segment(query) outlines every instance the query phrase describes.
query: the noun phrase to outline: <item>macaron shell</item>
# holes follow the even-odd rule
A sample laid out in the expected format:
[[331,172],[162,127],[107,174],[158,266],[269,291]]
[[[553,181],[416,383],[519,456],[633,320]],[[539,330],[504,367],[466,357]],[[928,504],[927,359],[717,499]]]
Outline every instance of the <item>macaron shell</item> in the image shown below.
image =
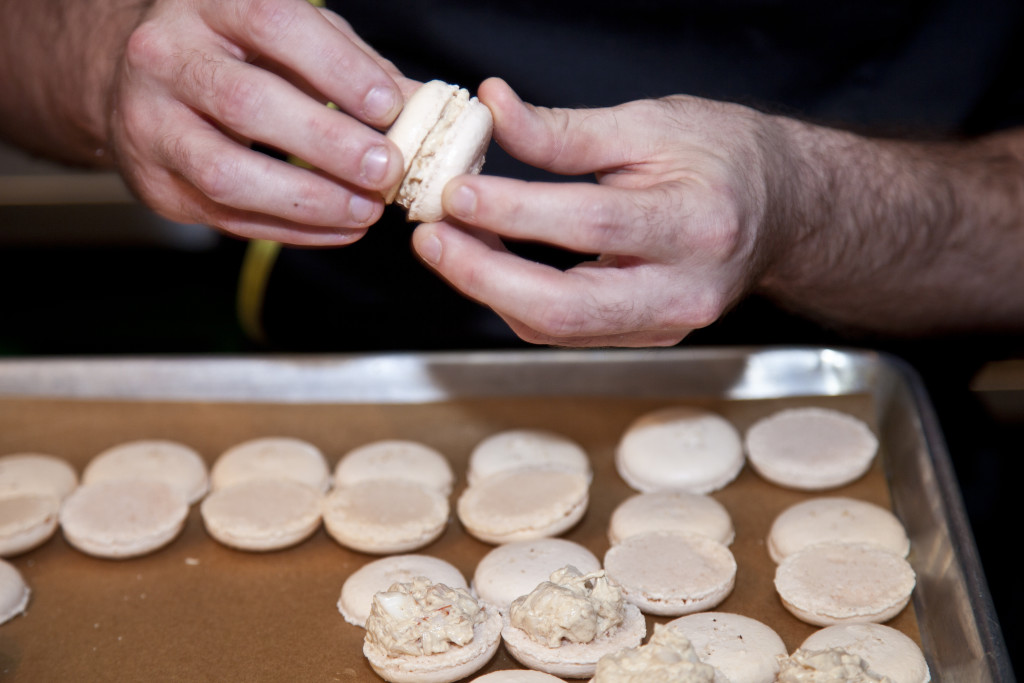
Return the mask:
[[454,646],[446,652],[437,654],[416,656],[404,655],[391,656],[368,641],[364,641],[363,653],[376,673],[390,683],[451,683],[471,675],[480,669],[493,657],[501,643],[502,618],[495,608],[482,604],[487,619],[474,626],[474,639],[464,646]]
[[[404,174],[408,173],[415,157],[425,139],[442,114],[451,99],[458,92],[459,88],[439,80],[432,80],[423,84],[407,100],[401,112],[385,135],[396,145],[402,154]],[[386,193],[385,198],[388,203],[393,202],[401,186],[401,181]]]
[[810,635],[801,645],[801,649],[815,651],[837,648],[858,656],[866,662],[870,672],[878,676],[885,676],[894,683],[928,683],[931,679],[928,663],[916,642],[899,630],[877,623],[856,624],[843,624],[826,627]]
[[844,497],[820,497],[792,505],[777,516],[770,529],[767,544],[770,556],[777,564],[789,555],[811,545],[826,542],[873,543],[905,557],[909,553],[910,543],[903,525],[891,512],[872,503]]
[[472,683],[556,683],[560,682],[564,683],[563,679],[557,677],[547,673],[533,670],[514,669],[494,671],[474,679]]
[[320,493],[311,487],[292,481],[280,479],[249,479],[217,490],[207,496],[200,505],[201,514],[208,533],[217,541],[232,548],[249,551],[271,551],[293,546],[310,536],[320,525]]
[[823,490],[841,486],[860,478],[870,466],[877,452],[878,440],[865,423],[852,415],[824,408],[811,407],[782,410],[754,423],[746,433],[745,446],[748,460],[755,471],[767,480],[780,486],[800,490]]
[[558,535],[568,530],[582,518],[589,502],[589,482],[585,476],[567,472],[533,468],[497,473],[464,490],[457,502],[458,516],[467,532],[483,542],[498,544]]
[[504,613],[514,599],[529,593],[541,583],[548,580],[553,572],[567,565],[571,565],[586,575],[601,568],[600,560],[587,548],[575,542],[560,538],[541,538],[499,545],[487,553],[477,564],[472,583],[474,591],[480,599],[494,605]]
[[21,574],[15,566],[4,560],[0,560],[0,624],[5,623],[25,611],[29,601],[31,592]]
[[372,442],[349,451],[339,459],[334,471],[334,483],[336,487],[350,486],[371,479],[390,477],[402,478],[435,488],[443,495],[448,496],[451,492],[455,478],[451,465],[445,456],[436,450],[418,442],[394,439]]
[[55,534],[58,525],[60,502],[54,495],[43,493],[25,493],[0,496],[0,557],[11,557],[35,548],[43,544]]
[[191,504],[201,499],[209,490],[209,480],[205,462],[195,450],[183,444],[165,440],[140,440],[117,445],[98,454],[83,469],[82,480],[86,484],[107,479],[148,478],[165,481],[179,489]]
[[677,406],[658,410],[641,416],[628,426],[617,447],[615,458],[616,467],[623,480],[633,489],[643,492],[667,489],[682,490],[700,494],[710,493],[723,487],[735,479],[745,465],[740,434],[731,423],[715,413],[697,407]]
[[731,683],[773,683],[779,670],[778,656],[787,656],[788,652],[782,639],[772,628],[757,620],[738,614],[719,612],[702,612],[681,617],[670,622],[666,626],[680,632],[689,640],[703,663],[712,666]]
[[659,531],[633,536],[610,548],[603,558],[606,575],[618,584],[627,600],[637,605],[647,614],[666,616],[677,616],[710,609],[722,602],[734,588],[737,568],[735,558],[725,545],[704,536],[688,533]]
[[636,494],[626,499],[615,508],[610,519],[608,536],[612,546],[630,536],[653,531],[680,531],[702,534],[729,546],[735,538],[735,532],[731,518],[726,508],[713,498],[703,494],[667,490]]
[[439,537],[447,526],[451,514],[448,499],[433,488],[402,479],[376,479],[365,481],[355,486],[334,489],[323,501],[323,517],[326,530],[340,545],[369,554],[404,553],[424,547]]
[[507,614],[503,615],[502,639],[509,654],[525,666],[557,676],[572,678],[586,678],[592,676],[601,657],[620,650],[639,646],[646,635],[646,620],[637,605],[626,603],[623,624],[589,643],[564,642],[559,647],[551,648],[534,640],[525,631],[511,625]]
[[314,445],[300,439],[288,437],[261,437],[237,444],[228,449],[217,458],[210,472],[211,486],[215,490],[249,479],[280,478],[291,480],[311,487],[324,493],[330,488],[331,478],[327,463],[320,449]]
[[527,467],[540,467],[580,473],[592,480],[592,470],[587,453],[581,446],[567,437],[548,430],[524,429],[514,429],[493,434],[477,444],[471,453],[467,467],[467,481],[471,486],[485,477],[505,471]]
[[427,555],[413,555],[408,554],[384,557],[368,563],[350,575],[343,584],[338,603],[339,612],[349,623],[363,628],[371,610],[373,595],[379,592],[388,590],[395,582],[408,582],[417,577],[426,577],[434,584],[443,584],[451,588],[468,588],[467,581],[459,570],[447,561]]
[[71,465],[59,457],[38,453],[17,453],[0,457],[0,495],[8,493],[50,493],[63,501],[78,485],[78,475]]
[[914,571],[903,557],[877,546],[868,544],[826,543],[808,547],[787,557],[777,567],[774,581],[776,589],[785,607],[798,618],[813,625],[824,626],[846,622],[884,622],[898,614],[908,603],[916,581]]

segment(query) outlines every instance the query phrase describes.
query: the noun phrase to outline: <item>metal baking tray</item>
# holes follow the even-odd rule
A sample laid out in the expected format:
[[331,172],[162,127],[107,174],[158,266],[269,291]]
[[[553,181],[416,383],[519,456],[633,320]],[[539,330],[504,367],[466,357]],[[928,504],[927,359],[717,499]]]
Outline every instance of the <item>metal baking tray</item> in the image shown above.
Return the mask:
[[899,359],[870,351],[824,348],[747,348],[731,347],[651,350],[540,350],[488,352],[256,357],[102,358],[15,359],[0,361],[0,397],[248,403],[344,404],[349,403],[410,404],[492,397],[630,397],[677,400],[707,397],[731,401],[801,397],[870,396],[886,455],[884,466],[894,510],[906,526],[913,544],[912,562],[919,578],[912,602],[919,621],[921,642],[936,681],[1013,681],[1013,675],[943,439],[928,398],[916,374]]

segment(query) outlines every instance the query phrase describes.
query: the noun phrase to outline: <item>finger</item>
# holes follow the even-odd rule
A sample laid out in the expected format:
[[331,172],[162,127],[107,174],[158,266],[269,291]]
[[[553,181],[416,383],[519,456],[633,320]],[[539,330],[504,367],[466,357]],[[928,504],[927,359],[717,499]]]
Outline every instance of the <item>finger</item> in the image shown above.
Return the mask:
[[515,319],[502,317],[513,332],[523,340],[533,344],[576,348],[623,347],[639,348],[672,346],[679,343],[689,331],[672,332],[654,331],[645,331],[599,336],[567,337],[555,337],[544,334]]
[[194,106],[233,133],[288,152],[340,179],[366,189],[380,192],[400,181],[403,164],[400,151],[381,134],[340,112],[328,108],[305,96],[295,87],[270,72],[233,59],[225,53],[220,61],[209,55],[191,58],[181,65],[176,87],[182,100]]
[[208,24],[218,32],[248,49],[251,54],[270,58],[301,75],[342,109],[365,123],[382,129],[390,124],[401,110],[403,98],[397,85],[381,64],[350,40],[338,26],[305,0],[245,0],[230,4],[230,11],[217,11],[222,3],[201,3],[200,7]]
[[623,189],[587,183],[547,183],[529,182],[492,176],[465,175],[450,181],[444,191],[444,207],[451,217],[513,239],[540,241],[583,253],[607,253],[654,257],[664,250],[664,243],[673,237],[660,234],[665,230],[682,231],[686,210],[679,208],[685,194],[681,185],[665,183],[644,189]]
[[564,109],[537,107],[522,101],[506,82],[497,78],[489,78],[478,87],[478,97],[492,112],[494,119],[494,139],[512,156],[529,164],[560,174],[577,175],[618,167],[630,162],[629,149],[618,140],[623,136],[617,120],[622,107],[599,109]]
[[454,225],[445,222],[419,225],[413,233],[413,246],[418,255],[460,292],[490,307],[508,320],[520,321],[524,327],[552,339],[582,339],[604,337],[657,329],[653,314],[658,308],[636,299],[638,288],[651,283],[643,283],[645,273],[614,268],[574,268],[564,272],[546,265],[522,259],[506,250],[489,245]]

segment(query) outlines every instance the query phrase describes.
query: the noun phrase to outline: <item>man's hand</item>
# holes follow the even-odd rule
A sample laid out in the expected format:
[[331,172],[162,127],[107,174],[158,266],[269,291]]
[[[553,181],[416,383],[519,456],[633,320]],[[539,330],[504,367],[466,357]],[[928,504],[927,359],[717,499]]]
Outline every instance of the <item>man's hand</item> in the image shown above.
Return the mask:
[[[403,106],[403,88],[415,87],[364,43],[341,18],[299,0],[157,0],[127,41],[122,62],[116,72],[109,116],[110,146],[117,164],[133,190],[154,209],[173,220],[208,224],[237,235],[306,245],[339,245],[357,240],[383,211],[381,192],[401,178],[401,153],[377,130],[388,126]],[[250,149],[254,142],[287,152],[319,170],[303,168]]]
[[[771,120],[745,108],[684,97],[639,101],[608,109],[556,111],[523,104],[504,82],[492,78],[480,87],[479,96],[495,113],[495,139],[514,157],[559,174],[597,174],[599,183],[531,183],[486,176],[463,176],[447,185],[444,204],[455,222],[421,225],[413,236],[416,252],[456,288],[497,311],[522,338],[532,342],[584,346],[642,346],[675,344],[694,329],[710,324],[751,287],[763,269],[764,259],[758,248],[775,188],[769,186],[772,138]],[[565,272],[509,254],[495,237],[550,243],[589,256]]]

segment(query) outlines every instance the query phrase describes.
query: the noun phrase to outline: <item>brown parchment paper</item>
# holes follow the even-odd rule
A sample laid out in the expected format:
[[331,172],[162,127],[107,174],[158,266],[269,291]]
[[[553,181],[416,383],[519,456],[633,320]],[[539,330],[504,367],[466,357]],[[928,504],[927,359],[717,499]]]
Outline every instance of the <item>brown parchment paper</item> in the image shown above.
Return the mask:
[[[343,582],[351,572],[374,558],[342,548],[321,530],[297,547],[270,553],[246,553],[221,546],[206,534],[196,505],[182,534],[166,548],[139,559],[109,560],[90,557],[71,548],[59,533],[42,547],[11,559],[33,590],[27,613],[0,626],[0,680],[22,681],[379,681],[361,654],[363,631],[345,622],[335,607]],[[459,479],[452,497],[453,520],[441,539],[419,551],[449,560],[470,579],[477,562],[491,547],[468,536],[454,517],[454,502],[465,485],[465,464],[473,446],[491,433],[510,428],[550,428],[578,441],[590,454],[595,472],[588,514],[565,537],[586,545],[601,558],[608,547],[606,529],[613,507],[633,493],[617,475],[613,461],[614,446],[629,423],[642,413],[671,404],[661,399],[547,398],[492,399],[409,405],[329,405],[118,402],[87,400],[0,400],[0,453],[43,452],[67,458],[80,472],[89,459],[105,448],[133,439],[158,438],[178,440],[199,450],[210,464],[228,447],[253,437],[286,435],[305,439],[321,447],[332,466],[347,450],[381,438],[417,439],[447,454]],[[772,585],[774,566],[764,546],[772,519],[787,506],[820,494],[789,491],[764,482],[748,466],[733,483],[712,495],[728,508],[737,531],[732,550],[739,566],[735,590],[717,609],[744,614],[774,627],[792,651],[815,629],[793,618],[781,605]],[[757,418],[788,406],[821,405],[847,411],[875,426],[875,408],[867,396],[747,401],[686,401],[719,411],[742,432]],[[881,462],[886,444],[867,476],[827,495],[846,495],[889,507],[889,495]],[[910,606],[889,623],[919,641],[915,614]],[[519,667],[502,649],[482,672]]]

